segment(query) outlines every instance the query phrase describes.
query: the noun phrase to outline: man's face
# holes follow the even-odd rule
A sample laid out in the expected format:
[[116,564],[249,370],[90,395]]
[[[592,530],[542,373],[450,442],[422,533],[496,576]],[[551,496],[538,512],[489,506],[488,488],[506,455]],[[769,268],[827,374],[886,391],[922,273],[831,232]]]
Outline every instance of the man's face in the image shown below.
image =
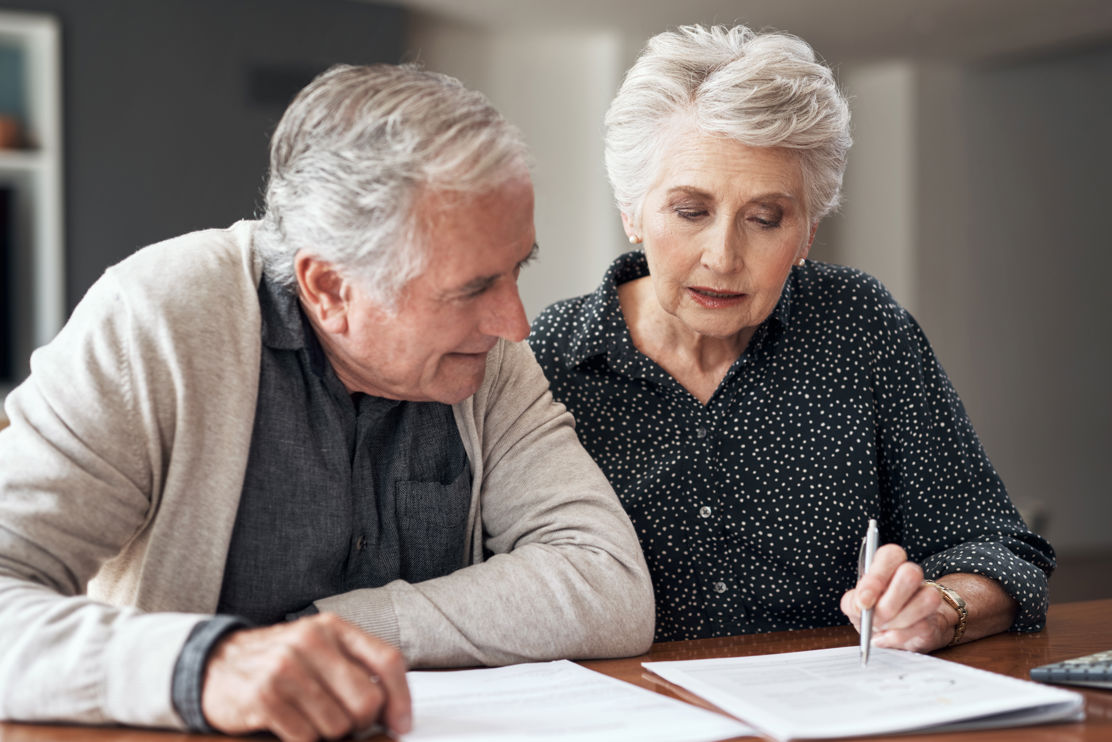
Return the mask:
[[456,403],[475,393],[483,380],[486,357],[499,338],[521,342],[530,330],[517,288],[518,272],[534,251],[533,190],[528,174],[524,173],[479,196],[462,196],[433,192],[424,193],[416,206],[416,219],[425,237],[427,260],[423,273],[404,285],[393,314],[371,300],[356,280],[344,282],[343,322],[339,326],[314,322],[328,358],[349,392],[362,392],[387,398]]

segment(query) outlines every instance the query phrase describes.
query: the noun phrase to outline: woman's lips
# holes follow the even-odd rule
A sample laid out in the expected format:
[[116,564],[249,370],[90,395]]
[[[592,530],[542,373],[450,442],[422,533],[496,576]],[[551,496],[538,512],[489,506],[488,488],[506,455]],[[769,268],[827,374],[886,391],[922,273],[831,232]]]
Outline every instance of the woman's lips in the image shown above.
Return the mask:
[[716,309],[734,306],[740,303],[746,298],[748,294],[722,291],[706,287],[688,287],[687,291],[690,297],[699,305],[710,309]]

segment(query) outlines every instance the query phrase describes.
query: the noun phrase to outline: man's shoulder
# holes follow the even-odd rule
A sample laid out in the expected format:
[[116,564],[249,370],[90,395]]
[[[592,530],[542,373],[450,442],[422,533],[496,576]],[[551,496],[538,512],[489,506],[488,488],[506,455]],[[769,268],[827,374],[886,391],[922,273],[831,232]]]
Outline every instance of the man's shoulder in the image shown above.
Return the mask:
[[108,270],[123,282],[143,282],[155,276],[164,287],[171,282],[178,283],[210,280],[220,275],[235,276],[248,260],[253,260],[250,255],[255,222],[242,220],[227,228],[201,230],[178,236],[141,248]]
[[164,316],[168,321],[207,324],[205,317],[258,315],[257,287],[260,271],[251,245],[254,222],[239,222],[229,228],[198,231],[172,238],[143,248],[107,270],[103,279],[110,283],[112,295],[122,300],[138,314],[155,321]]

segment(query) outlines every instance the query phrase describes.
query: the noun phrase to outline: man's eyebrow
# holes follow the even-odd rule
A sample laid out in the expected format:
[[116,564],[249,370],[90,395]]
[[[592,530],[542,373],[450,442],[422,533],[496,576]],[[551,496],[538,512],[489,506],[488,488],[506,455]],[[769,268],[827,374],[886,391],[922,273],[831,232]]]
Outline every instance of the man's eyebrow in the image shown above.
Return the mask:
[[[500,274],[478,277],[453,290],[453,293],[459,295],[467,295],[480,293],[488,288],[496,282],[501,276]],[[534,241],[527,256],[517,263],[517,268],[522,268],[535,259],[539,252],[539,245]]]

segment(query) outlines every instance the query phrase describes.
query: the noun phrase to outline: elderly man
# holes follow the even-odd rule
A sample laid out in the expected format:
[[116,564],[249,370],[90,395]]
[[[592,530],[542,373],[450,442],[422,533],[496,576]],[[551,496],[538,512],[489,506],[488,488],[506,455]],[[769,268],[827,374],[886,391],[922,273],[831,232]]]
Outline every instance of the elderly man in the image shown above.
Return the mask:
[[241,733],[268,729],[286,740],[341,736],[379,721],[399,733],[411,725],[404,666],[453,666],[636,654],[646,649],[654,631],[651,587],[633,529],[603,476],[578,444],[569,414],[554,402],[524,339],[529,329],[515,284],[519,271],[535,252],[532,189],[522,137],[479,95],[447,77],[405,66],[343,67],[323,73],[296,97],[273,135],[266,213],[259,221],[190,234],[144,249],[111,269],[92,287],[58,337],[33,356],[31,377],[6,402],[11,424],[0,439],[0,718],[146,725]]

